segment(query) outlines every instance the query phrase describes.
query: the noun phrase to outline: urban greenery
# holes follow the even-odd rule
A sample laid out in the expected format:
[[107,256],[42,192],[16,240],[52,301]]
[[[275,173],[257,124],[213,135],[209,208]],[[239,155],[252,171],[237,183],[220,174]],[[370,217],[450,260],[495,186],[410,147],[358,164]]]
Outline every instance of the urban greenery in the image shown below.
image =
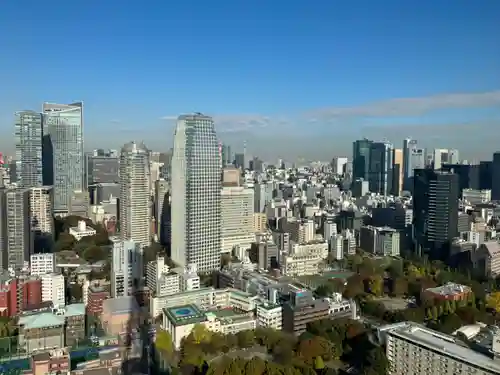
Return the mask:
[[175,352],[170,335],[164,331],[158,332],[155,344],[159,355],[173,363],[176,371],[185,375],[198,374],[211,374],[234,375],[243,373],[251,375],[270,374],[315,374],[334,375],[346,363],[361,370],[361,374],[372,375],[385,374],[387,367],[387,361],[382,349],[372,344],[369,338],[369,332],[361,323],[349,319],[331,320],[327,319],[310,324],[307,331],[299,337],[281,331],[265,328],[225,335],[208,331],[203,325],[194,326],[192,333],[182,341],[180,350]]

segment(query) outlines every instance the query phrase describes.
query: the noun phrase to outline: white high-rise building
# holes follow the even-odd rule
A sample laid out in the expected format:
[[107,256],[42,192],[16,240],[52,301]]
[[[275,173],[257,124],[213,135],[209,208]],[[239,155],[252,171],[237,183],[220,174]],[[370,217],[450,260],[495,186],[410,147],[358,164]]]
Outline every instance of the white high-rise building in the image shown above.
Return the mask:
[[53,190],[51,186],[45,186],[41,187],[34,187],[29,189],[29,205],[31,229],[32,234],[34,239],[31,244],[34,248],[30,250],[31,255],[35,252],[35,248],[38,247],[38,250],[45,249],[49,249],[53,240],[54,230],[53,207]]
[[255,241],[255,236],[253,228],[254,190],[241,187],[223,187],[221,191],[221,251],[224,253],[230,253],[236,246],[244,248],[250,248],[251,243]]
[[120,181],[120,227],[121,239],[124,241],[132,241],[141,246],[142,248],[150,244],[151,236],[151,232],[150,228],[151,224],[150,174],[149,151],[143,143],[138,144],[133,141],[124,145],[121,150],[119,175]]
[[65,280],[63,275],[59,274],[51,273],[53,274],[46,274],[41,276],[42,290],[42,301],[52,301],[55,308],[56,307],[65,307]]
[[172,200],[171,211],[172,215],[171,236],[172,260],[183,267],[189,264],[196,264],[199,272],[207,272],[218,268],[220,264],[221,238],[221,177],[219,147],[212,118],[201,114],[197,113],[192,115],[183,115],[178,118],[174,139],[174,146],[172,162]]
[[39,276],[41,275],[54,273],[55,269],[55,253],[41,253],[39,254],[32,254],[30,257],[30,274],[33,275]]
[[142,253],[141,245],[133,241],[124,241],[116,237],[114,237],[109,239],[112,243],[111,281],[111,295],[113,298],[131,295],[133,292],[134,288],[140,286],[143,276]]

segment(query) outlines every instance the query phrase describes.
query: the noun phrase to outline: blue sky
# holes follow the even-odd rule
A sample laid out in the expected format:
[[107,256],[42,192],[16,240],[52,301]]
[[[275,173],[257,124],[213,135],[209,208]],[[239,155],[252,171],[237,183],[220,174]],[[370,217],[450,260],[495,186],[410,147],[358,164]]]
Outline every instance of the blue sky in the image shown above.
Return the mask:
[[[220,0],[146,1],[87,0],[83,2],[17,0],[3,2],[0,17],[0,146],[8,149],[12,135],[12,112],[22,109],[39,109],[43,101],[85,101],[86,144],[102,146],[103,133],[111,148],[131,138],[141,138],[157,147],[171,143],[172,121],[162,120],[184,112],[200,111],[215,115],[221,134],[230,132],[232,138],[242,131],[247,137],[266,132],[317,135],[346,127],[360,131],[366,126],[392,126],[496,121],[500,119],[500,2],[495,0],[351,1],[330,0],[302,1],[257,0],[249,1]],[[367,104],[399,106],[398,98],[419,98],[420,101],[438,97],[441,104],[412,110],[375,113],[363,111]],[[463,94],[450,105],[449,94]],[[338,116],[339,108],[351,108],[351,112]],[[120,134],[109,140],[118,128]],[[335,116],[325,115],[332,108]]]

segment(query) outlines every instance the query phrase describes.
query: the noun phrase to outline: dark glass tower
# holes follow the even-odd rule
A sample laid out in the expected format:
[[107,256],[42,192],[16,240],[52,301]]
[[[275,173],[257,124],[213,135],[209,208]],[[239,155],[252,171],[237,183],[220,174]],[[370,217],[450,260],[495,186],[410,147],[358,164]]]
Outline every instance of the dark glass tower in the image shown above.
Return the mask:
[[458,235],[458,214],[459,180],[458,175],[453,173],[428,169],[416,169],[414,176],[413,216],[414,224],[414,234],[417,247],[417,251],[428,253],[431,258],[436,259],[447,260],[449,253],[449,247],[452,239]]
[[369,180],[370,162],[370,156],[372,141],[367,139],[353,141],[353,181],[357,179],[361,178],[367,181]]
[[373,142],[370,146],[368,178],[370,191],[376,193],[383,195],[389,195],[393,189],[393,147],[390,143],[384,142]]
[[492,200],[500,200],[500,152],[496,152],[493,154],[492,171]]

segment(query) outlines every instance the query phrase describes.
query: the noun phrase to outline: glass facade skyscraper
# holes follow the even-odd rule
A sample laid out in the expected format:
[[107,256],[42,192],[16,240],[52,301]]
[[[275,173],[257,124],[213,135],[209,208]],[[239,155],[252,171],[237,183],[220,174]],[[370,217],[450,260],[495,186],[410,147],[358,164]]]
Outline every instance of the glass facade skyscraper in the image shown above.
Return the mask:
[[220,264],[221,240],[221,176],[219,146],[213,120],[209,117],[198,113],[191,115],[183,115],[178,118],[174,139],[174,146],[172,164],[172,196],[171,257],[173,261],[182,266],[189,264],[196,264],[198,271],[207,272],[217,269]]
[[69,212],[71,199],[75,191],[80,192],[84,190],[84,175],[83,122],[83,103],[78,102],[70,104],[60,104],[44,103],[43,108],[45,127],[47,133],[44,137],[44,142],[50,150],[50,155],[44,155],[51,173],[51,181],[54,187],[54,214],[64,214]]
[[27,188],[30,187],[39,187],[43,185],[43,156],[42,152],[43,126],[43,114],[33,111],[20,111],[15,114],[15,140],[17,168],[16,170],[18,186]]

